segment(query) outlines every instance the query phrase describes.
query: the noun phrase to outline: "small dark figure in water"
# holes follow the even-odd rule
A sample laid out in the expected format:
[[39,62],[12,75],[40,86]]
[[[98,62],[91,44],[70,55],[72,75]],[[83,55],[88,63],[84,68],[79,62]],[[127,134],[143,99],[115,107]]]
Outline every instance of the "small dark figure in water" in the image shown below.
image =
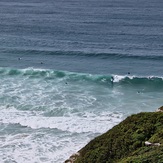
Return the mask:
[[114,77],[112,75],[111,79],[111,83],[113,87],[113,85]]
[[127,73],[130,74],[130,72]]
[[21,58],[18,58],[18,60],[21,60]]
[[43,62],[40,63],[43,64]]

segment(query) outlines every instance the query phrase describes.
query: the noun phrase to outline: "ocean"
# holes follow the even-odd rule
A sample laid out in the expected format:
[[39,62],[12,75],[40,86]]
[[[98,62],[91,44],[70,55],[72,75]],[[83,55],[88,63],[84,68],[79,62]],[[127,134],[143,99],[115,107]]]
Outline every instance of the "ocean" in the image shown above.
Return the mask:
[[0,0],[0,7],[0,115],[0,163],[62,163],[72,154],[76,152],[88,143],[93,138],[107,131],[131,114],[142,112],[154,111],[158,108],[163,105],[163,12],[163,0],[99,0],[30,0]]

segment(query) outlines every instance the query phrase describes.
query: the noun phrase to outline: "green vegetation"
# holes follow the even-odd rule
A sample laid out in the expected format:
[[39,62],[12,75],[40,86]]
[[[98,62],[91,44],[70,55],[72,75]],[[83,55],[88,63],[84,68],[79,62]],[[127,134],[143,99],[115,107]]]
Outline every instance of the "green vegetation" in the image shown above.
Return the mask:
[[[79,151],[80,155],[74,163],[150,163],[163,163],[163,145],[162,147],[163,141],[163,112],[150,112],[148,113],[141,113],[131,116],[127,118],[122,122],[104,134],[97,137],[89,143],[83,148]],[[145,146],[145,141],[149,141],[151,143],[160,143],[160,146]]]

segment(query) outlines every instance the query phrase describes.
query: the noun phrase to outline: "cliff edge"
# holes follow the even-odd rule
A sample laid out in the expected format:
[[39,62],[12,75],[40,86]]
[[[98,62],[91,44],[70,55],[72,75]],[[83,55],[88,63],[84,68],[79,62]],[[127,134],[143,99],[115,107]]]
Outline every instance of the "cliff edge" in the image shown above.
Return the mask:
[[91,141],[83,148],[76,153],[72,155],[69,159],[64,162],[67,163],[149,163],[147,162],[154,163],[163,163],[163,111],[162,113],[163,106],[155,112],[144,112],[130,116],[107,132],[97,137]]

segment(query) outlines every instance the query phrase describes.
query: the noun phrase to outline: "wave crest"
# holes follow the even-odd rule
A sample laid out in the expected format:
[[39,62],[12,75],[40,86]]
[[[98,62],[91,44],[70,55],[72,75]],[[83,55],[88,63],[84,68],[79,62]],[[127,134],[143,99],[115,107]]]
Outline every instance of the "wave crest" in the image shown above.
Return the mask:
[[3,76],[26,76],[30,78],[37,78],[52,79],[63,78],[68,81],[77,81],[81,82],[85,81],[86,82],[90,82],[100,84],[107,84],[114,85],[112,84],[119,85],[132,85],[130,86],[136,85],[134,86],[141,85],[152,85],[163,86],[163,77],[155,76],[141,76],[121,75],[110,75],[112,74],[104,75],[89,74],[83,73],[71,72],[65,71],[61,71],[46,69],[36,69],[32,68],[22,69],[0,68],[0,75]]

